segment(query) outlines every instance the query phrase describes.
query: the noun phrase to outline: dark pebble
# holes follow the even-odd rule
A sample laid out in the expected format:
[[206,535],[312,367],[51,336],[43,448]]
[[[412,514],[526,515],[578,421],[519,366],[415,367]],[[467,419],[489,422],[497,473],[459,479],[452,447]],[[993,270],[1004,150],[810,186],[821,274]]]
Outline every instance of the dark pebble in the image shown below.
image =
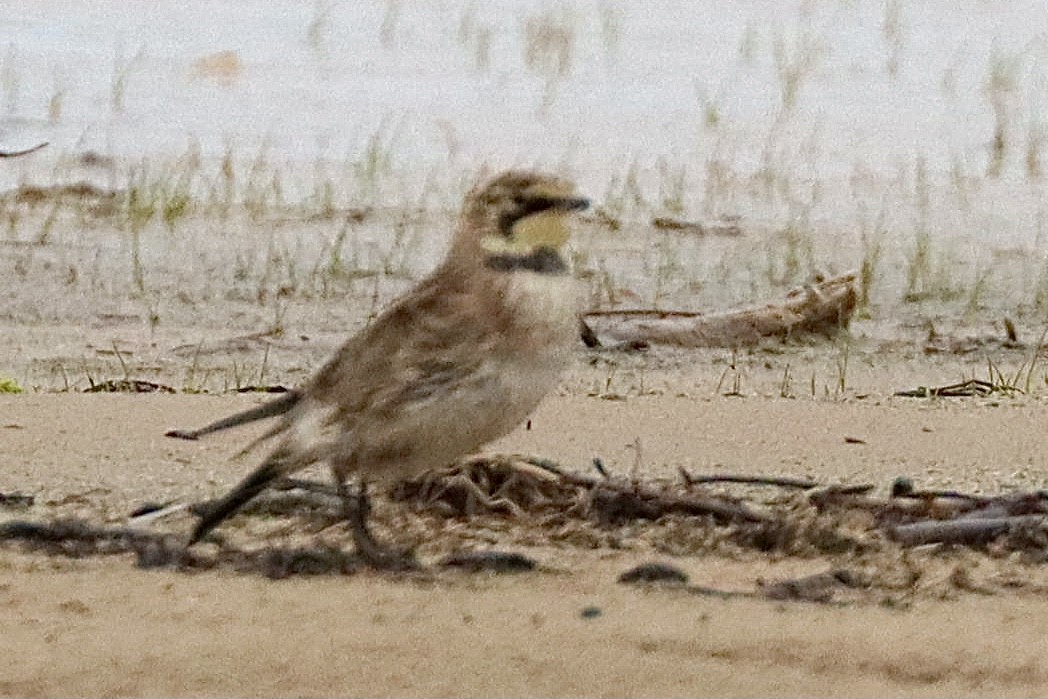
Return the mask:
[[580,617],[584,619],[590,619],[599,617],[602,615],[602,611],[599,607],[593,606],[589,606],[582,609],[580,613]]
[[621,583],[654,583],[652,582],[686,584],[689,576],[677,567],[663,563],[646,563],[633,568],[621,574],[617,581]]
[[519,553],[495,551],[466,551],[449,554],[439,563],[444,568],[456,568],[471,572],[516,573],[533,571],[537,565],[534,560]]

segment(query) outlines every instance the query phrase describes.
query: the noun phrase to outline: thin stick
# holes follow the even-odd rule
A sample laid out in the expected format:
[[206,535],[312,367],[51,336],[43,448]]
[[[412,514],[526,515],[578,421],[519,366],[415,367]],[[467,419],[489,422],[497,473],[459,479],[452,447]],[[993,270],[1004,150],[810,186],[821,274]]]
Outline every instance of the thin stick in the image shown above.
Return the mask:
[[687,485],[714,483],[733,483],[775,486],[789,488],[809,489],[819,487],[820,483],[807,479],[780,477],[746,476],[727,474],[719,474],[703,476],[693,476],[682,467],[678,470]]
[[0,151],[0,158],[9,158],[21,156],[29,154],[41,149],[49,145],[49,142],[43,142],[24,150],[16,151]]

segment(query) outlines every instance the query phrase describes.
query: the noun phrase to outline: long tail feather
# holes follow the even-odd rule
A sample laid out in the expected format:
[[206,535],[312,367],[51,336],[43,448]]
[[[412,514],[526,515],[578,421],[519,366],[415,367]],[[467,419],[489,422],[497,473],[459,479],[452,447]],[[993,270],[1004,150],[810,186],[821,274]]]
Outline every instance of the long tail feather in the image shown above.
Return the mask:
[[196,440],[203,436],[249,423],[254,421],[284,414],[300,401],[302,395],[300,391],[292,390],[279,397],[261,405],[218,420],[195,430],[169,430],[164,436],[190,440]]

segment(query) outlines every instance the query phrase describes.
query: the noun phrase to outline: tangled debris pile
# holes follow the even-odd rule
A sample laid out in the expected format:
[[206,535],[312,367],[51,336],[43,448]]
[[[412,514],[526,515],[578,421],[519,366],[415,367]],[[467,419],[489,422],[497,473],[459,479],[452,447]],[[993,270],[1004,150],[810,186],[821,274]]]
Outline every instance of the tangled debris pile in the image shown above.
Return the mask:
[[[874,485],[821,485],[801,479],[722,475],[697,477],[682,471],[682,483],[648,482],[611,477],[596,460],[597,476],[568,472],[545,460],[520,456],[490,459],[477,459],[401,482],[391,492],[392,499],[413,504],[415,509],[448,517],[470,517],[483,514],[533,518],[540,525],[557,525],[571,517],[609,528],[638,520],[655,521],[674,516],[693,519],[692,526],[701,528],[718,527],[731,532],[731,540],[741,547],[792,554],[856,552],[869,548],[875,539],[880,546],[892,542],[902,547],[943,544],[983,547],[991,545],[1021,552],[1038,562],[1048,554],[1048,493],[1039,491],[1012,493],[989,497],[956,492],[916,490],[907,478],[896,479],[889,498],[871,496]],[[805,497],[788,496],[772,500],[772,506],[751,503],[701,487],[712,483],[733,483],[809,491]]]
[[[628,546],[629,539],[642,541],[660,554],[793,557],[829,563],[827,572],[792,580],[756,584],[755,593],[727,592],[699,586],[685,586],[696,594],[826,602],[845,589],[858,599],[910,594],[934,567],[949,569],[939,577],[949,590],[1013,589],[1043,585],[1011,575],[1001,577],[996,588],[974,581],[971,572],[980,559],[1008,559],[1028,568],[1048,560],[1048,493],[1025,492],[991,496],[916,489],[908,479],[898,478],[887,497],[874,496],[872,485],[822,485],[810,480],[726,475],[694,476],[682,471],[679,481],[642,481],[610,475],[597,459],[593,475],[568,471],[546,460],[520,456],[481,457],[400,482],[388,494],[401,508],[386,507],[418,522],[458,522],[467,530],[502,521],[506,533],[498,542],[609,548]],[[278,578],[294,575],[349,574],[360,568],[360,560],[329,544],[313,548],[264,546],[248,552],[220,540],[216,553],[187,550],[178,536],[142,528],[164,510],[163,506],[142,507],[127,527],[99,527],[80,520],[56,520],[50,523],[13,520],[0,524],[0,541],[19,541],[24,550],[74,558],[131,553],[140,567],[193,571],[217,568]],[[342,508],[332,486],[289,478],[244,515],[313,516],[337,522]],[[534,563],[522,556],[455,551],[443,559],[441,567],[502,572],[534,570]],[[687,579],[655,566],[622,581],[644,583]],[[733,487],[745,488],[747,497],[730,494]],[[198,512],[207,502],[187,507]]]

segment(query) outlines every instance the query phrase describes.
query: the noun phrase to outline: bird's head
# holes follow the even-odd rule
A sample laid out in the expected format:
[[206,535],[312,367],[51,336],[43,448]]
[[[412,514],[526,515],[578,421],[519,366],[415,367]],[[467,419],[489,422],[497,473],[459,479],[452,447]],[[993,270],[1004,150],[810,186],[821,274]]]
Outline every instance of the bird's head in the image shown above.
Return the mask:
[[563,271],[565,266],[559,252],[569,237],[568,214],[588,208],[588,200],[575,195],[575,187],[570,181],[554,176],[535,172],[509,171],[498,176],[477,188],[468,195],[464,208],[462,225],[456,243],[461,252],[480,257],[486,266],[496,269],[529,269],[533,271]]

